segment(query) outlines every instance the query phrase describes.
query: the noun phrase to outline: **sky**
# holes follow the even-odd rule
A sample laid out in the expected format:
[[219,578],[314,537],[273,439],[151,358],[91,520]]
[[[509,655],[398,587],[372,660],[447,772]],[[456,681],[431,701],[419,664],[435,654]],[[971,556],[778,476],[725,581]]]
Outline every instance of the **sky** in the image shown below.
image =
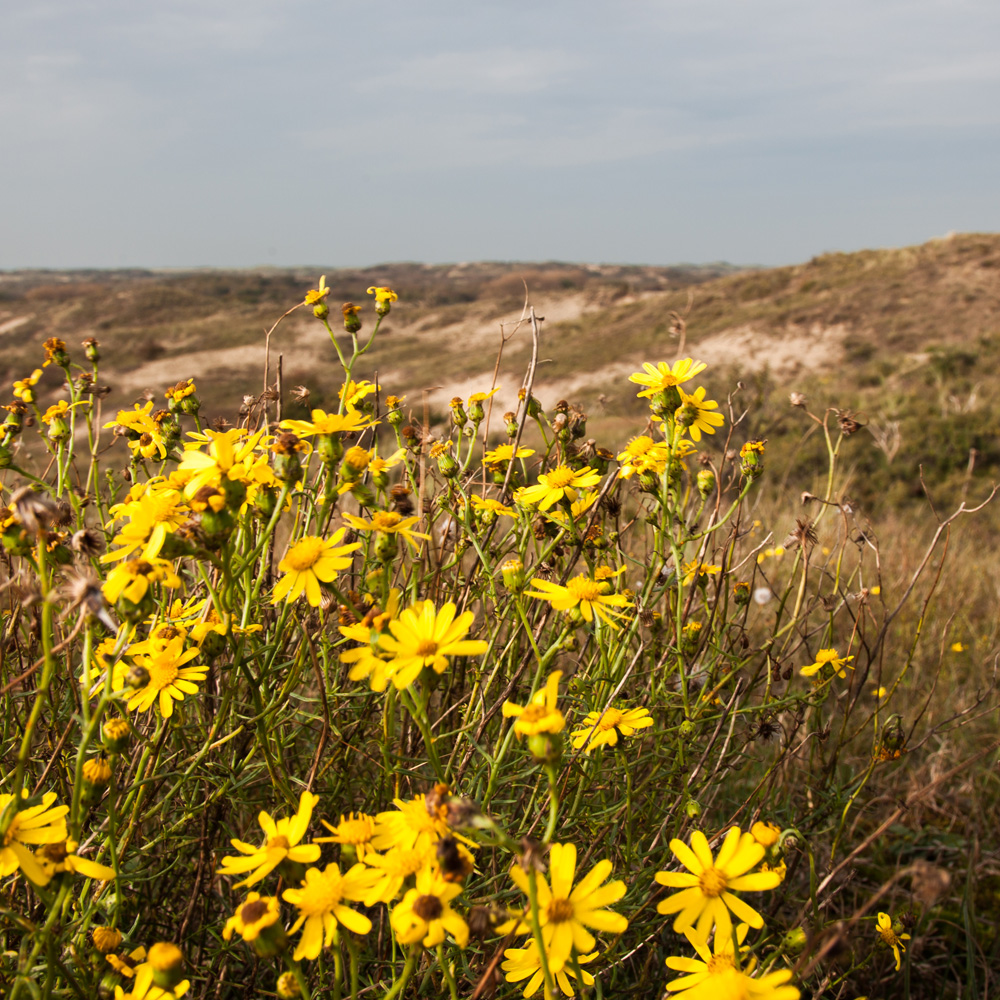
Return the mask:
[[913,244],[955,231],[1000,231],[1000,5],[994,0],[463,0],[156,0],[34,0],[6,7],[0,42],[0,268],[358,266],[393,261],[544,260],[658,264],[719,261],[767,265],[800,262],[822,252]]

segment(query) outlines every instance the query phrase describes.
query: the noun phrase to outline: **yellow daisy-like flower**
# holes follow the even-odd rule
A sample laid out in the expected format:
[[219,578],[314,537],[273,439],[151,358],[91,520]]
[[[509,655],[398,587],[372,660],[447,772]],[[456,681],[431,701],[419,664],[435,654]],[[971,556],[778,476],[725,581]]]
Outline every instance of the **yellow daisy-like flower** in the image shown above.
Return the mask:
[[259,848],[234,838],[230,842],[244,857],[228,856],[223,858],[218,874],[233,875],[251,873],[235,887],[248,886],[261,881],[286,859],[300,863],[311,863],[319,860],[321,849],[317,844],[299,845],[309,826],[313,810],[319,801],[319,797],[308,792],[302,792],[298,812],[293,816],[275,821],[267,812],[260,811],[258,821],[265,835],[265,842]]
[[617,745],[619,737],[632,737],[637,730],[652,726],[654,722],[647,709],[639,708],[624,710],[609,706],[603,713],[592,711],[584,719],[579,729],[571,733],[572,745],[577,751],[586,745],[586,753],[602,745]]
[[136,968],[134,981],[131,985],[131,992],[126,992],[119,986],[115,986],[115,1000],[176,1000],[186,994],[191,986],[189,980],[182,980],[170,989],[163,989],[153,984],[154,967],[147,961]]
[[539,481],[536,485],[522,487],[514,493],[514,501],[521,506],[537,506],[541,512],[564,500],[571,502],[578,498],[578,490],[590,489],[600,483],[601,477],[600,473],[588,466],[576,471],[564,465],[539,475]]
[[876,933],[883,943],[893,951],[895,962],[895,971],[899,971],[901,967],[901,952],[906,952],[903,942],[910,939],[910,935],[905,933],[897,933],[890,915],[884,912],[879,912],[877,916]]
[[278,568],[285,574],[276,585],[272,597],[272,604],[276,604],[282,600],[296,601],[304,592],[309,604],[314,607],[320,606],[322,594],[320,584],[332,582],[340,570],[350,567],[353,558],[348,554],[360,548],[360,543],[340,544],[347,530],[341,527],[328,539],[310,535],[304,536],[288,549]]
[[563,586],[537,577],[531,581],[531,586],[538,587],[537,591],[526,590],[524,595],[548,601],[556,611],[577,611],[584,621],[593,622],[595,616],[615,628],[619,627],[613,619],[622,617],[621,613],[609,609],[631,607],[632,603],[623,596],[606,592],[608,585],[603,582],[592,579],[586,575],[580,575],[570,580]]
[[331,946],[339,924],[358,934],[368,934],[372,925],[369,918],[345,905],[344,900],[360,902],[371,888],[377,876],[363,864],[357,863],[342,875],[338,864],[328,864],[322,872],[316,868],[308,868],[300,888],[284,890],[282,898],[299,909],[299,916],[290,929],[291,934],[302,928],[302,936],[292,958],[297,961],[303,958],[317,959],[323,947]]
[[750,833],[758,843],[762,845],[766,850],[778,845],[781,838],[781,829],[776,825],[769,822],[757,821],[750,827]]
[[483,463],[489,465],[498,465],[509,462],[513,458],[526,458],[535,454],[535,450],[527,447],[517,446],[516,453],[513,444],[503,444],[492,450],[485,453],[483,459]]
[[683,890],[658,903],[657,909],[660,914],[677,914],[672,927],[679,934],[697,922],[696,935],[705,942],[714,922],[721,938],[729,938],[732,928],[730,910],[742,921],[755,928],[763,927],[763,917],[734,893],[740,891],[760,891],[775,888],[782,879],[777,872],[749,872],[764,859],[765,849],[751,835],[734,826],[728,832],[714,860],[705,834],[696,830],[691,837],[691,846],[676,838],[670,841],[670,849],[689,872],[657,872],[654,877],[659,884]]
[[105,955],[105,959],[115,971],[127,979],[135,978],[136,970],[146,959],[146,949],[141,946],[134,949],[123,958],[117,954],[111,953]]
[[705,363],[686,358],[676,361],[672,366],[664,362],[660,362],[655,366],[648,362],[643,364],[644,372],[630,375],[629,381],[647,388],[637,393],[637,397],[650,397],[668,388],[678,386],[694,377],[707,367]]
[[395,811],[380,812],[375,818],[376,827],[371,843],[376,850],[383,851],[393,847],[417,850],[426,853],[441,839],[451,833],[446,820],[448,807],[443,803],[437,804],[429,803],[426,796],[422,794],[411,800],[394,799]]
[[161,583],[170,590],[180,586],[181,581],[168,561],[157,559],[139,559],[125,561],[111,571],[102,587],[103,596],[109,604],[114,604],[123,596],[134,604],[140,604],[152,583]]
[[[174,701],[182,702],[185,696],[198,694],[198,684],[206,679],[208,666],[185,666],[192,660],[200,655],[200,648],[184,649],[184,637],[178,634],[166,642],[162,649],[150,653],[133,656],[135,665],[148,673],[148,681],[130,696],[126,706],[129,710],[148,711],[157,703],[162,717],[167,720],[172,714]],[[114,668],[114,683],[117,690],[125,686],[129,666],[119,659]]]
[[68,402],[63,399],[48,407],[40,419],[47,425],[56,419],[65,418],[69,411],[70,407]]
[[422,849],[417,847],[409,848],[394,846],[384,854],[369,852],[364,860],[376,873],[377,879],[363,901],[365,906],[373,906],[379,902],[388,903],[397,897],[407,879],[413,876],[426,867],[434,854],[434,847],[427,847]]
[[724,425],[725,419],[721,413],[714,412],[718,409],[718,402],[705,399],[706,391],[704,387],[698,387],[693,394],[688,394],[682,388],[678,390],[682,402],[675,412],[675,419],[678,424],[686,428],[694,442],[700,442],[702,433],[714,435],[716,428]]
[[42,374],[42,368],[34,370],[30,376],[13,382],[13,395],[24,402],[29,404],[35,401],[34,387],[38,382]]
[[703,586],[707,581],[707,577],[717,575],[721,572],[721,566],[703,563],[696,560],[692,560],[682,566],[682,582],[685,587],[695,582],[699,586]]
[[[537,943],[533,940],[524,948],[509,948],[504,951],[505,960],[502,966],[507,981],[513,983],[529,980],[524,987],[522,994],[526,998],[534,995],[543,984],[544,978]],[[576,971],[570,964],[554,974],[556,984],[564,996],[571,997],[575,995],[570,979],[576,981]],[[587,987],[593,986],[595,982],[594,976],[585,970],[581,970],[583,984]],[[581,966],[594,960],[599,952],[594,952],[588,955],[578,955],[577,961]]]
[[60,842],[46,844],[36,852],[35,857],[39,864],[50,878],[57,873],[70,872],[79,874],[86,878],[104,881],[109,881],[115,878],[114,869],[86,858],[82,858],[75,853],[79,845],[76,840],[68,839]]
[[319,821],[333,836],[313,839],[315,843],[337,843],[344,847],[353,849],[359,862],[364,860],[366,855],[372,852],[371,842],[375,832],[375,817],[364,813],[351,813],[341,816],[339,822],[335,827],[324,820]]
[[617,455],[617,461],[622,464],[619,473],[619,478],[628,479],[638,473],[651,471],[657,474],[662,472],[671,456],[670,446],[665,442],[657,442],[647,435],[642,435],[632,439],[623,451]]
[[502,717],[513,717],[517,720],[514,724],[515,733],[522,736],[532,736],[543,733],[552,734],[559,734],[565,726],[565,719],[561,711],[557,708],[558,685],[563,672],[557,670],[550,674],[544,687],[537,691],[526,706],[519,706],[512,702],[506,700],[502,707]]
[[[248,464],[252,461],[253,452],[263,437],[262,430],[246,438],[247,432],[241,428],[234,428],[223,432],[208,430],[201,434],[191,432],[193,441],[187,445],[182,459],[178,466],[178,472],[188,473],[191,477],[185,488],[185,494],[189,499],[206,486],[218,487],[223,479],[246,480]],[[208,444],[207,451],[203,452],[198,449],[203,442]]]
[[258,938],[260,933],[280,920],[280,907],[276,897],[264,897],[256,892],[250,892],[242,905],[238,907],[234,914],[227,922],[223,931],[223,940],[230,941],[234,933],[238,933],[244,941],[251,942]]
[[[706,940],[686,929],[685,934],[700,959],[671,956],[665,960],[668,968],[686,974],[667,983],[666,990],[679,993],[676,1000],[704,1000],[720,998],[746,1000],[799,1000],[800,990],[788,983],[792,976],[791,970],[776,970],[756,978],[750,976],[755,966],[754,958],[749,959],[743,969],[739,969],[732,933],[724,935],[717,930],[711,951]],[[739,924],[736,930],[737,945],[742,945],[748,932],[748,924]]]
[[[68,835],[65,817],[69,810],[70,806],[52,806],[57,797],[56,792],[47,792],[42,797],[41,802],[15,811],[15,795],[7,793],[0,795],[0,816],[6,824],[0,838],[0,877],[8,876],[20,868],[29,879],[37,885],[45,887],[52,877],[38,861],[30,847],[34,845],[52,845],[64,842]],[[20,798],[28,798],[23,791]]]
[[411,530],[413,525],[419,520],[419,516],[405,517],[395,511],[375,511],[369,521],[357,516],[346,513],[342,515],[344,520],[357,530],[365,532],[374,532],[389,535],[397,534],[404,538],[407,543],[415,550],[419,547],[415,539],[430,539],[429,535]]
[[853,656],[839,657],[835,648],[821,649],[817,655],[816,661],[811,664],[800,669],[800,674],[807,677],[811,677],[828,665],[841,679],[846,678],[846,668],[853,669],[849,664],[854,658]]
[[398,300],[398,295],[391,288],[384,286],[372,286],[367,289],[367,294],[375,296],[376,307],[382,306],[386,303],[391,303]]
[[496,516],[503,515],[505,516],[516,517],[515,511],[498,500],[491,498],[483,498],[477,494],[473,494],[470,501],[472,510],[478,513],[487,513]]
[[304,298],[304,304],[309,305],[314,305],[320,302],[328,296],[330,292],[330,288],[326,285],[325,275],[322,275],[319,280],[319,287],[316,289],[312,289],[307,292]]
[[[626,895],[626,885],[621,879],[604,884],[613,869],[610,860],[601,860],[574,887],[577,853],[575,845],[552,843],[549,855],[549,880],[536,874],[536,886],[542,937],[550,971],[556,975],[568,964],[573,948],[581,955],[591,953],[597,942],[588,929],[614,934],[624,933],[629,921],[622,915],[606,908]],[[529,892],[528,875],[518,864],[510,872],[512,880],[527,896]],[[516,930],[523,933],[523,922]]]
[[279,425],[282,429],[291,431],[302,438],[317,435],[347,434],[356,433],[378,424],[378,421],[372,419],[360,411],[352,409],[342,414],[328,413],[320,409],[312,409],[311,414],[311,421],[288,419],[282,421]]
[[378,644],[393,656],[386,668],[396,688],[401,689],[408,687],[426,666],[439,674],[448,668],[449,657],[482,655],[489,647],[486,641],[465,639],[474,619],[473,612],[465,612],[455,618],[456,606],[450,601],[437,610],[431,600],[417,603],[400,614],[399,618],[388,623],[391,635],[381,634]]
[[407,892],[400,903],[391,911],[390,922],[401,945],[409,945],[419,943],[428,948],[433,948],[444,941],[447,933],[451,934],[461,949],[468,943],[469,929],[464,919],[450,907],[451,901],[462,892],[462,885],[445,880],[441,875],[428,868],[424,868],[416,875],[416,886]]

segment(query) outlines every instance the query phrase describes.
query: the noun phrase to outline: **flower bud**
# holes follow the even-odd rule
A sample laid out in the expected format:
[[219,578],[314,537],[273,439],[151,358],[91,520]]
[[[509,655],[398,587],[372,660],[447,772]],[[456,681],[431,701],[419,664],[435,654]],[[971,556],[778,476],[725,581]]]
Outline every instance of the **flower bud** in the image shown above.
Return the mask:
[[560,734],[547,733],[543,732],[534,734],[528,737],[527,744],[529,751],[537,761],[551,764],[558,763],[562,755],[562,740]]
[[735,602],[738,606],[743,607],[749,604],[751,597],[751,590],[749,582],[745,581],[741,581],[736,583],[733,594]]
[[702,814],[702,809],[699,803],[694,799],[688,799],[685,805],[685,811],[687,816],[692,819],[698,818]]
[[100,357],[99,352],[99,343],[96,339],[91,337],[82,342],[87,360],[95,364],[99,361]]
[[715,473],[710,469],[702,469],[697,474],[696,479],[697,487],[699,494],[703,499],[706,499],[715,491],[716,483]]
[[506,589],[512,592],[518,592],[523,589],[525,582],[524,564],[518,557],[513,557],[506,560],[501,566],[501,573],[504,585]]
[[131,739],[131,728],[126,720],[118,717],[106,720],[102,727],[102,739],[104,747],[109,753],[118,754],[127,748]]
[[302,994],[297,980],[292,972],[284,972],[279,977],[277,981],[276,990],[278,997],[284,1000],[294,1000]]
[[150,678],[149,672],[146,668],[134,663],[127,673],[125,679],[127,686],[133,689],[138,690],[145,687],[149,684]]
[[122,934],[116,929],[111,927],[101,926],[95,926],[91,933],[92,942],[96,950],[103,954],[115,951],[122,941]]
[[175,944],[167,942],[157,942],[148,951],[147,960],[153,970],[153,983],[164,990],[171,990],[182,980],[184,960],[183,953]]
[[345,331],[353,335],[360,331],[362,323],[358,315],[362,307],[358,306],[351,302],[345,302],[342,307],[343,320]]

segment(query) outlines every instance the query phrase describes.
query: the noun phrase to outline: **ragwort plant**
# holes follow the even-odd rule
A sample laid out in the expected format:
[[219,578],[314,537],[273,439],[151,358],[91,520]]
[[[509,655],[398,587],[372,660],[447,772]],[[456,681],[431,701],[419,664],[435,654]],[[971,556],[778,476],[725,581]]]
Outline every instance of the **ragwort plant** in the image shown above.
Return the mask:
[[[99,344],[85,341],[82,365],[59,339],[46,341],[44,364],[64,372],[63,397],[42,411],[37,398],[42,368],[16,383],[0,438],[5,566],[1,671],[5,702],[0,810],[0,980],[6,997],[216,997],[617,996],[776,1000],[839,995],[856,983],[882,984],[894,995],[919,996],[905,944],[934,923],[933,900],[921,912],[900,905],[897,873],[845,909],[845,887],[874,846],[893,835],[905,810],[883,792],[887,770],[905,768],[932,736],[893,708],[907,690],[923,612],[906,648],[886,649],[890,626],[906,602],[931,599],[930,557],[957,513],[945,522],[893,605],[884,603],[879,546],[838,493],[839,448],[855,429],[848,414],[807,415],[826,435],[830,470],[824,495],[803,497],[816,510],[778,547],[747,507],[766,466],[766,442],[740,437],[741,414],[695,383],[707,366],[692,358],[646,364],[629,379],[650,409],[636,436],[612,450],[586,438],[586,414],[561,400],[548,412],[532,391],[541,324],[528,316],[534,351],[515,412],[493,415],[494,386],[452,403],[445,425],[413,418],[414,405],[356,374],[397,294],[373,286],[375,324],[365,336],[359,305],[343,305],[343,333],[333,329],[323,280],[303,300],[327,332],[343,377],[339,396],[315,404],[308,419],[281,419],[278,391],[250,398],[238,425],[203,426],[193,377],[167,388],[164,401],[103,413]],[[35,431],[46,449],[43,468],[23,460],[25,435]],[[958,722],[995,709],[987,693],[953,715]],[[936,778],[938,786],[994,750],[995,744]]]

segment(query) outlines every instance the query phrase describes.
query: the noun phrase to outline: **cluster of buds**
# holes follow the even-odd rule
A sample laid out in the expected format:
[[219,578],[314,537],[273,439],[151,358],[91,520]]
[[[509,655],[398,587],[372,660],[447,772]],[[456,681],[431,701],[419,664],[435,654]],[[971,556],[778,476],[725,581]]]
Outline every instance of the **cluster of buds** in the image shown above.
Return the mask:
[[740,466],[742,475],[751,480],[756,478],[764,471],[763,458],[766,440],[752,440],[745,443],[740,450]]

